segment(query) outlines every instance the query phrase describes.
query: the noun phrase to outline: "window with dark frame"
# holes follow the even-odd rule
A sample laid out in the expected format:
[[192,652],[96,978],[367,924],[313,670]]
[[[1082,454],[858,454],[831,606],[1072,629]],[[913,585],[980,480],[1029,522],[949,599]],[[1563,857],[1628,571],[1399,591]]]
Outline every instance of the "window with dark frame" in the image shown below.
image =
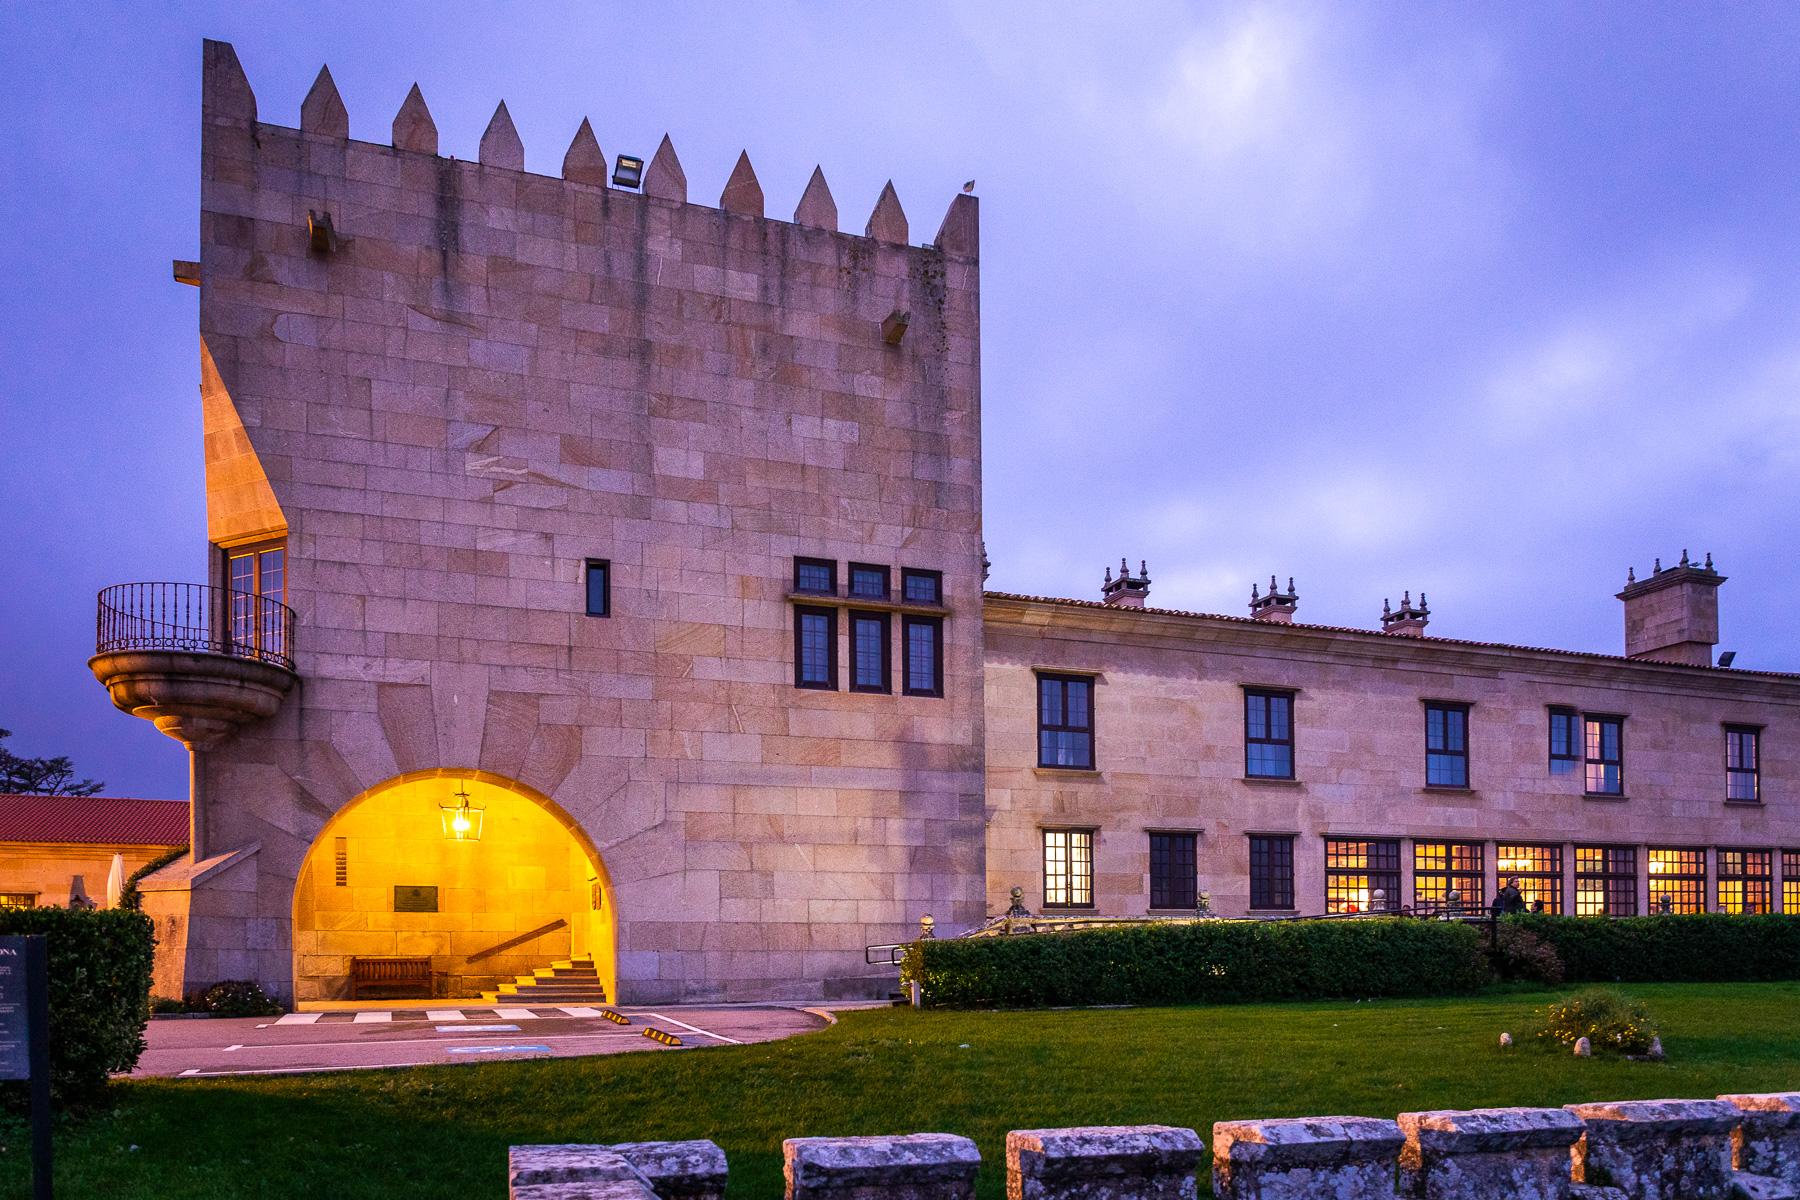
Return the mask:
[[1329,914],[1396,910],[1400,907],[1400,842],[1396,839],[1329,839],[1325,841],[1326,907]]
[[835,609],[797,606],[795,610],[795,686],[801,689],[837,690],[837,614]]
[[1531,911],[1539,911],[1536,906],[1542,904],[1542,912],[1559,916],[1563,911],[1563,854],[1561,845],[1502,844],[1496,847],[1497,879],[1502,886],[1510,879],[1517,877],[1523,900]]
[[1731,914],[1766,914],[1772,912],[1773,884],[1773,852],[1765,849],[1722,849],[1717,850],[1717,906],[1719,911]]
[[1459,893],[1457,909],[1484,909],[1485,903],[1484,846],[1480,843],[1454,842],[1414,842],[1414,905],[1422,910],[1436,910],[1450,906],[1449,893],[1453,890]]
[[1760,728],[1752,726],[1729,725],[1725,727],[1726,757],[1727,799],[1731,801],[1753,803],[1760,801]]
[[605,560],[587,560],[585,564],[585,607],[586,615],[597,617],[610,617],[610,562]]
[[1094,770],[1093,677],[1075,675],[1038,673],[1039,767]]
[[889,614],[852,611],[849,615],[852,661],[850,691],[862,693],[887,693],[891,691],[891,646]]
[[797,557],[794,561],[794,591],[798,593],[836,596],[836,561],[816,558]]
[[1294,764],[1293,692],[1262,689],[1245,689],[1245,775],[1249,778],[1291,779],[1295,777]]
[[1705,912],[1706,882],[1706,853],[1704,849],[1688,848],[1653,848],[1648,849],[1648,892],[1650,913],[1692,914]]
[[1465,788],[1469,786],[1468,739],[1469,705],[1431,701],[1425,704],[1426,728],[1426,785],[1430,787]]
[[280,609],[272,605],[258,605],[257,598],[263,598],[285,604],[285,539],[223,550],[228,593],[230,642],[234,645],[287,653],[287,647],[282,645],[284,632]]
[[905,568],[902,571],[902,598],[906,603],[938,605],[942,603],[942,572]]
[[1056,829],[1043,831],[1044,861],[1044,908],[1089,908],[1093,906],[1093,830]]
[[1575,846],[1575,916],[1631,916],[1637,914],[1637,883],[1636,850],[1632,847]]
[[902,619],[902,686],[905,695],[939,697],[943,695],[943,665],[942,618],[905,615]]
[[1554,707],[1549,710],[1548,758],[1550,775],[1573,774],[1583,761],[1580,716],[1573,709]]
[[1589,714],[1584,718],[1585,790],[1588,795],[1623,795],[1622,758],[1622,717]]
[[1800,914],[1800,850],[1784,849],[1782,853],[1782,912],[1792,914]]
[[1294,835],[1249,835],[1250,882],[1250,908],[1255,909],[1281,909],[1290,910],[1294,909]]
[[890,592],[890,571],[888,567],[852,562],[849,566],[850,594],[851,598],[888,600]]
[[1151,832],[1149,836],[1150,862],[1150,909],[1195,909],[1197,899],[1196,834],[1176,832]]

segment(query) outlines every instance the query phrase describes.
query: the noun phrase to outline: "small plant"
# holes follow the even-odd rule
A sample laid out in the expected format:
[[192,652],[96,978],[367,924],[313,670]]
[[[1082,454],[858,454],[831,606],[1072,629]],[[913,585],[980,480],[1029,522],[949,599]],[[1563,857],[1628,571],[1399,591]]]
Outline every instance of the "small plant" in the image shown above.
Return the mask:
[[1492,957],[1497,972],[1505,979],[1535,982],[1554,987],[1563,984],[1565,977],[1563,962],[1553,946],[1543,938],[1510,922],[1502,922],[1499,927]]
[[255,982],[245,980],[221,981],[206,989],[198,998],[197,1009],[222,1017],[253,1017],[279,1014],[282,1010]]
[[177,1014],[189,1011],[188,1006],[185,1001],[176,998],[162,997],[152,995],[150,999],[150,1009],[153,1014],[161,1015],[166,1014]]
[[1582,1037],[1588,1039],[1595,1054],[1610,1053],[1641,1055],[1648,1053],[1660,1038],[1654,1020],[1642,1002],[1613,989],[1589,988],[1553,1003],[1541,1010],[1534,1036],[1540,1046],[1561,1051],[1570,1050]]

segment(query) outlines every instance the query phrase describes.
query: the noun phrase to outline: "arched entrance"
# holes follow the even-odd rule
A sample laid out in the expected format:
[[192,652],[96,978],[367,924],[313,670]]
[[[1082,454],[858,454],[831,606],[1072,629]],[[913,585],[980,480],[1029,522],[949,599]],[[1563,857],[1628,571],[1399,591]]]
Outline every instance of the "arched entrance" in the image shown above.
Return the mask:
[[400,776],[361,794],[336,813],[313,841],[295,883],[293,929],[295,997],[297,1001],[348,999],[358,958],[366,975],[375,959],[396,960],[398,973],[417,976],[429,961],[429,984],[403,988],[421,997],[474,997],[562,959],[591,959],[608,996],[617,996],[612,890],[598,853],[575,821],[547,797],[508,779],[482,772],[445,769]]

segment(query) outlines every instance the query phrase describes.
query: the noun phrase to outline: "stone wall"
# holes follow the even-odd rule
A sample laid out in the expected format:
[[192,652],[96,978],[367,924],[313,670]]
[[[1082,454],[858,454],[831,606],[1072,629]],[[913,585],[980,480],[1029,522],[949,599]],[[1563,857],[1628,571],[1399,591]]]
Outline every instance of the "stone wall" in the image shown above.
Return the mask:
[[0,893],[28,893],[36,896],[36,906],[53,907],[67,905],[74,877],[80,876],[85,893],[97,904],[105,906],[108,879],[114,854],[122,854],[127,877],[148,863],[176,848],[171,846],[16,843],[0,843]]

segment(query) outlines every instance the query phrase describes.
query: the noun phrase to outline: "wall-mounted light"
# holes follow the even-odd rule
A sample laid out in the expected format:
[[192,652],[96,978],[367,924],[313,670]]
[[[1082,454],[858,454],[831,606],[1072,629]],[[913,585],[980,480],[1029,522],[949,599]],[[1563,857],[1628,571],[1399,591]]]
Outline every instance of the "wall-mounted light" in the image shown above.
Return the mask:
[[454,841],[479,841],[482,834],[484,809],[472,805],[467,789],[459,789],[455,794],[455,803],[439,806],[444,838]]
[[640,186],[644,169],[644,160],[639,157],[623,154],[617,156],[611,183],[616,187],[634,189]]

